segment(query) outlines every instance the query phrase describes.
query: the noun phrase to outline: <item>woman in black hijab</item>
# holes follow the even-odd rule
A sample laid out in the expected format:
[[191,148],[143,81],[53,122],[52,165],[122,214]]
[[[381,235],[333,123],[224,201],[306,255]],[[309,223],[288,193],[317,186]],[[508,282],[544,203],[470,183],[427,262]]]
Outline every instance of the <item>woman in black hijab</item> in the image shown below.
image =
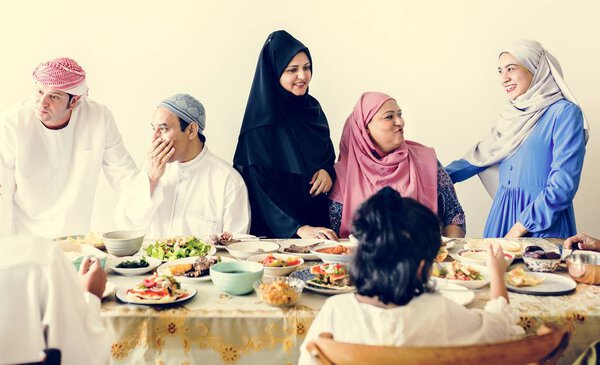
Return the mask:
[[285,31],[277,31],[270,34],[261,51],[243,121],[234,160],[234,166],[242,175],[248,187],[252,212],[251,234],[263,236],[288,238],[292,237],[337,239],[335,233],[329,229],[327,192],[331,189],[335,175],[333,167],[335,156],[329,133],[328,123],[318,101],[308,94],[308,87],[312,74],[312,61],[309,49]]

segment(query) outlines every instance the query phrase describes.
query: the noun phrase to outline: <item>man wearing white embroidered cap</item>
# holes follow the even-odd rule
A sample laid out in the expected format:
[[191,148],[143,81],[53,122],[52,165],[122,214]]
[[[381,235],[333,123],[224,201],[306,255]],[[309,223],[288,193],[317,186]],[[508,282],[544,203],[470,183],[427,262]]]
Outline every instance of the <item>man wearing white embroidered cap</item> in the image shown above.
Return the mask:
[[211,153],[207,148],[204,134],[205,122],[205,111],[203,105],[195,98],[187,94],[176,94],[162,101],[154,112],[152,123],[153,135],[146,169],[135,181],[129,194],[123,194],[115,212],[115,220],[121,228],[147,230],[147,237],[156,238],[164,238],[176,235],[192,235],[199,236],[226,231],[234,233],[247,233],[250,222],[250,209],[247,190],[243,179],[232,166]]
[[74,60],[67,58],[57,58],[41,64],[33,72],[36,88],[36,98],[8,110],[0,116],[0,199],[0,236],[13,234],[28,233],[49,237],[88,232],[99,174],[102,167],[111,186],[117,190],[136,174],[137,168],[124,147],[112,114],[108,108],[87,97],[86,73]]

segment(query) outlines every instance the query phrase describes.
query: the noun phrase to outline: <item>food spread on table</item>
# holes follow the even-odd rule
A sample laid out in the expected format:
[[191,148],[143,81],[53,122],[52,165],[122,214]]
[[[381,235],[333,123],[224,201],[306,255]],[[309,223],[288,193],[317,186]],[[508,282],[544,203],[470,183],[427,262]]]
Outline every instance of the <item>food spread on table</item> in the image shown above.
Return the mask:
[[266,257],[260,263],[264,265],[262,266],[269,267],[282,267],[295,266],[300,264],[301,262],[299,258],[297,257],[278,258],[270,254]]
[[298,291],[283,280],[276,280],[270,283],[261,283],[258,288],[259,294],[262,300],[266,303],[270,305],[277,306],[282,306],[289,305],[295,303],[298,299],[300,295]]
[[327,254],[342,255],[349,255],[353,254],[353,248],[351,247],[341,245],[337,245],[335,246],[318,249],[317,248],[316,252]]
[[325,264],[316,265],[310,268],[310,273],[316,276],[314,278],[307,281],[308,284],[329,288],[347,288],[349,284],[349,277],[347,269],[344,264],[336,263],[323,263]]
[[178,264],[169,266],[167,269],[172,275],[177,276],[183,276],[193,278],[195,278],[209,275],[209,271],[211,266],[221,261],[220,255],[213,257],[198,257],[198,259],[191,263]]
[[157,241],[146,248],[146,254],[164,261],[196,256],[206,256],[213,246],[210,245],[193,236],[189,236],[187,237],[176,237]]
[[159,276],[156,272],[153,275],[145,279],[135,287],[127,290],[127,300],[136,303],[169,303],[179,299],[185,298],[190,294],[186,291],[181,289],[180,283],[174,279],[172,275],[163,275]]
[[232,238],[235,236],[231,233],[229,232],[222,232],[224,233],[216,234],[211,234],[208,239],[208,243],[215,246],[226,246],[233,243],[241,242],[241,240]]
[[453,261],[449,266],[443,267],[443,266],[438,268],[438,265],[433,264],[432,276],[437,277],[444,279],[455,280],[469,281],[478,280],[483,280],[483,275],[476,269],[468,265],[464,265],[457,261]]
[[510,271],[506,275],[506,281],[510,284],[517,287],[526,286],[534,286],[538,285],[544,281],[544,278],[538,277],[528,274],[524,271],[523,267],[520,266]]
[[142,257],[138,260],[129,260],[123,261],[116,265],[116,268],[122,268],[126,269],[131,268],[129,269],[138,268],[142,268],[150,266],[145,257]]

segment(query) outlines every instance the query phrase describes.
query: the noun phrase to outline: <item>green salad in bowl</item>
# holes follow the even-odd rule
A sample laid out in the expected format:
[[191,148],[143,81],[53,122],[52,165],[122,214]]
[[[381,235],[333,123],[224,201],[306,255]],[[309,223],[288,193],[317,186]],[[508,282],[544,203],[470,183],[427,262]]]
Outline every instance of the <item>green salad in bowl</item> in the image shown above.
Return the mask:
[[216,253],[216,248],[193,236],[186,237],[176,237],[163,240],[158,240],[146,247],[145,251],[146,255],[165,261],[175,260],[181,258],[212,255],[212,254]]

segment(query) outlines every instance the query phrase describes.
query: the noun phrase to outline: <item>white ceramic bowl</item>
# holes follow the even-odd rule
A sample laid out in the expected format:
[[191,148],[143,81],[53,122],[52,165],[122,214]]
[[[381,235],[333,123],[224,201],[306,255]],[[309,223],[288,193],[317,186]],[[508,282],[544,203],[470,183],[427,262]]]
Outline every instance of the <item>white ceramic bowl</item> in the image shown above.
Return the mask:
[[243,259],[244,260],[251,256],[265,253],[269,253],[277,251],[279,249],[279,245],[275,243],[266,241],[245,241],[231,244],[226,246],[227,251],[233,256],[239,259]]
[[269,253],[251,256],[246,260],[250,261],[260,263],[268,256],[271,255],[275,257],[276,259],[285,261],[290,259],[299,261],[295,265],[280,267],[272,267],[263,265],[265,275],[272,276],[284,276],[289,274],[297,269],[301,265],[305,262],[301,257],[289,254]]
[[[311,253],[315,255],[320,258],[323,262],[328,263],[341,263],[348,264],[352,261],[357,245],[346,243],[332,243],[330,244],[319,245],[311,249]],[[321,250],[332,248],[337,246],[344,246],[352,250],[351,251],[350,254],[332,254],[321,252]]]
[[133,255],[139,251],[142,245],[145,234],[138,231],[114,231],[105,233],[102,237],[108,252],[113,255],[119,257]]
[[[461,263],[487,266],[487,250],[483,249],[464,249],[459,251],[455,254],[451,253],[450,256],[456,260],[463,262]],[[507,266],[511,264],[515,258],[514,254],[508,252],[504,252],[506,263],[507,261]]]
[[[490,276],[489,269],[485,266],[473,264],[463,264],[463,265],[474,269],[480,272],[483,278],[482,280],[471,280],[467,281],[463,280],[458,280],[446,279],[432,276],[431,279],[436,283],[440,282],[444,283],[455,284],[465,287],[469,289],[478,289],[483,287],[490,283]],[[451,270],[452,264],[451,262],[447,262],[438,264],[440,265],[448,270]]]

